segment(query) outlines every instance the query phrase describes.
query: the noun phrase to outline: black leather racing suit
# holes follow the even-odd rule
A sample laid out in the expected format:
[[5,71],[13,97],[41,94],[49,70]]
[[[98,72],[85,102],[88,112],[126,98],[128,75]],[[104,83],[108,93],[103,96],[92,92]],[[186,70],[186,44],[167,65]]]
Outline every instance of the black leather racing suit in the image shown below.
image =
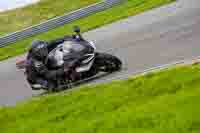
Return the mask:
[[[26,69],[27,79],[30,84],[40,84],[48,88],[53,88],[58,86],[55,84],[58,80],[60,78],[63,76],[64,76],[64,68],[62,67],[56,70],[51,70],[46,66],[45,61],[46,60],[39,60],[35,58],[34,57],[32,51],[29,51],[28,55],[27,56],[27,64]],[[47,46],[49,52],[63,42],[68,39],[72,37],[69,36],[65,36],[65,37],[50,41],[48,44],[48,48]]]

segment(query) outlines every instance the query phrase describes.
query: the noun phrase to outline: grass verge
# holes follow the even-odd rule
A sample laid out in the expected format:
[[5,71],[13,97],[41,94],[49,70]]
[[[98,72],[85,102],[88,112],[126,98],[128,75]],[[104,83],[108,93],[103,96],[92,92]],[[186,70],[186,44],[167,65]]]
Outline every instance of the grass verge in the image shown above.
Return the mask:
[[47,96],[33,98],[31,102],[24,103],[19,104],[15,107],[2,107],[0,110],[0,128],[2,133],[36,133],[59,133],[116,133],[147,133],[196,133],[200,132],[200,110],[199,106],[200,94],[200,65],[187,65],[185,66],[181,66],[160,71],[129,79],[125,81],[116,81],[106,84],[94,86],[86,86],[82,87],[78,90],[67,93],[54,94]]
[[27,6],[13,10],[2,12],[0,14],[0,35],[3,35],[7,33],[14,32],[21,29],[40,23],[45,21],[51,18],[62,15],[65,13],[72,11],[85,6],[89,5],[93,3],[99,2],[101,0],[72,0],[74,1],[68,0],[40,0],[38,3]]
[[127,0],[124,4],[114,7],[105,11],[100,12],[92,15],[88,17],[75,21],[69,24],[67,24],[59,28],[52,30],[48,32],[37,35],[17,42],[9,46],[4,47],[0,49],[0,60],[3,60],[23,53],[26,52],[26,48],[28,44],[30,44],[33,39],[36,38],[44,40],[48,40],[68,34],[70,34],[72,30],[71,29],[73,25],[78,25],[83,28],[82,29],[83,31],[87,31],[98,27],[107,24],[129,16],[131,16],[145,11],[171,2],[175,0]]

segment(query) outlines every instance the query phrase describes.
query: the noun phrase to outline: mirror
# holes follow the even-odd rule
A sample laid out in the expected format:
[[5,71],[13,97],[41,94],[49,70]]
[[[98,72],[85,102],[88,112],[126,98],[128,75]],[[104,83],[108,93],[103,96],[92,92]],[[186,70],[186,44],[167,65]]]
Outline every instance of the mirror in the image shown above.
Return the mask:
[[80,32],[80,27],[79,26],[75,26],[73,27],[74,31],[75,32],[79,34]]

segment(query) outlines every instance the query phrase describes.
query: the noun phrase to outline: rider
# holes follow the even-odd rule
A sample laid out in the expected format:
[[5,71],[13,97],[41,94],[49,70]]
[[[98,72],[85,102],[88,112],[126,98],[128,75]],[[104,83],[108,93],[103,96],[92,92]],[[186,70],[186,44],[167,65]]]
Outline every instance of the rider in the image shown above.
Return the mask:
[[58,80],[57,79],[63,76],[64,76],[64,70],[62,67],[56,70],[49,70],[45,64],[45,61],[48,54],[48,43],[43,41],[41,41],[35,40],[37,41],[33,41],[31,48],[27,57],[28,64],[26,67],[27,79],[30,84],[39,84],[43,86],[44,87],[51,88],[49,89],[54,89],[55,85],[54,83]]
[[79,63],[79,60],[80,56],[78,55],[77,54],[75,60],[69,63],[65,63],[64,65],[59,68],[55,70],[49,70],[45,63],[47,57],[49,52],[57,46],[65,41],[70,40],[83,41],[83,38],[80,36],[72,35],[74,36],[66,36],[62,38],[57,39],[49,42],[41,41],[37,40],[33,41],[27,57],[28,64],[26,68],[27,78],[28,82],[31,84],[40,84],[47,88],[54,89],[55,85],[53,84],[58,81],[58,79],[64,76],[66,75],[64,74],[69,74],[71,69],[72,68]]

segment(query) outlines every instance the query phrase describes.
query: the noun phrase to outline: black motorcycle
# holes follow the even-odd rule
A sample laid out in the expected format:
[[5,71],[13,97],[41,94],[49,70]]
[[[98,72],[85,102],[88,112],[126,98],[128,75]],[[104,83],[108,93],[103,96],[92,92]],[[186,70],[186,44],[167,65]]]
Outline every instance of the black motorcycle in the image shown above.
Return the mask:
[[[59,85],[56,87],[60,87],[60,86],[68,88],[74,83],[85,79],[90,78],[96,75],[100,72],[112,73],[121,69],[122,63],[118,57],[105,53],[100,53],[96,51],[96,48],[93,42],[85,40],[80,33],[80,28],[76,26],[74,29],[75,34],[75,38],[74,40],[66,41],[60,44],[50,51],[48,56],[46,60],[46,63],[50,70],[51,69],[57,69],[62,66],[65,62],[69,63],[73,60],[72,56],[76,53],[83,52],[85,48],[83,44],[81,43],[87,44],[87,48],[89,45],[89,50],[87,50],[88,52],[83,55],[80,60],[80,63],[75,67],[73,71],[70,75],[66,75],[63,79],[59,79]],[[16,63],[17,68],[21,70],[25,70],[26,64],[26,59],[22,59]],[[48,90],[48,88],[46,88],[39,84],[31,84],[32,89],[35,90],[43,89]],[[77,38],[83,40],[81,41],[76,41]]]

